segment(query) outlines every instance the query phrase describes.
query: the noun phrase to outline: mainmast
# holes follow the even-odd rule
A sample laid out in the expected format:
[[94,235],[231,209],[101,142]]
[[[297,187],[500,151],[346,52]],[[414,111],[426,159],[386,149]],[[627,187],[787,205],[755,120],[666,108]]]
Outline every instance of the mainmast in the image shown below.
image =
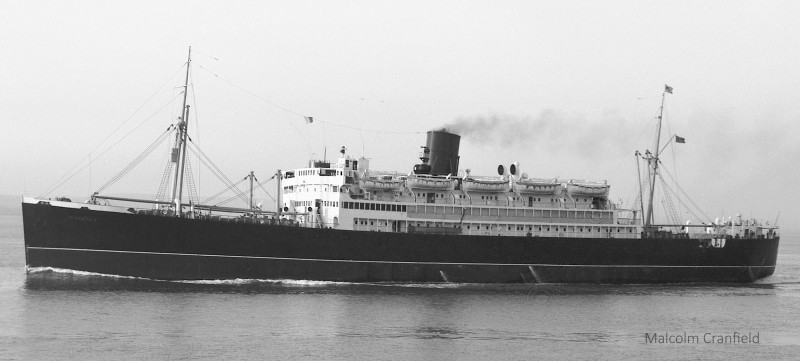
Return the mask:
[[664,91],[662,94],[662,101],[658,118],[657,134],[654,153],[653,151],[648,158],[648,163],[649,161],[651,169],[650,176],[650,188],[649,193],[647,214],[645,220],[645,228],[649,228],[653,223],[653,202],[655,182],[657,174],[659,159],[660,138],[662,123],[665,98],[665,94],[668,93],[672,94],[672,87],[665,85]]
[[175,211],[176,216],[182,216],[182,207],[183,179],[185,164],[186,146],[188,122],[189,108],[187,105],[189,73],[191,62],[191,48],[190,46],[187,61],[187,68],[184,87],[184,93],[182,110],[182,114],[179,119],[178,128],[175,145],[172,150],[172,162],[177,163],[173,177],[173,183],[171,197]]

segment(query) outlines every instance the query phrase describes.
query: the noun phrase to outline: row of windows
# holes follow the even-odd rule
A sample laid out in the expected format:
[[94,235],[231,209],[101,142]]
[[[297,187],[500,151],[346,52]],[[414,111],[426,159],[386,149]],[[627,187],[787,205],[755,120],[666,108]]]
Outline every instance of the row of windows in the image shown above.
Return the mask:
[[406,206],[399,204],[372,203],[357,202],[343,202],[344,208],[347,209],[370,210],[379,211],[404,212],[406,212]]
[[556,218],[579,219],[612,219],[612,211],[578,210],[562,210],[519,208],[470,207],[431,205],[410,205],[408,210],[412,213],[423,214],[460,215],[493,216],[516,217],[539,218]]
[[[295,207],[310,207],[314,206],[314,202],[312,201],[295,201],[294,204]],[[339,202],[333,201],[322,201],[322,202],[321,206],[328,207],[337,207],[339,206]]]
[[334,192],[339,193],[339,186],[335,185],[298,185],[296,186],[283,186],[284,194],[294,193],[311,192],[316,192],[319,188],[323,192]]
[[[492,229],[501,229],[507,227],[507,230],[527,231],[564,232],[568,231],[568,226],[538,225],[500,225],[502,226],[483,224],[465,224],[464,228],[469,229],[483,229],[487,230]],[[569,226],[569,232],[585,232],[589,233],[594,232],[600,232],[604,233],[609,232],[615,232],[620,233],[626,230],[630,233],[634,232],[632,227],[610,227],[574,226]]]
[[[543,225],[541,224],[537,225],[503,224],[482,224],[462,223],[462,228],[470,230],[501,230],[505,229],[509,231],[550,232],[568,232],[591,233],[622,233],[624,232],[633,233],[635,227],[606,227],[584,226]],[[445,223],[441,224],[437,222],[410,221],[409,225],[417,227],[458,227],[458,224],[452,223]]]
[[[499,200],[499,196],[481,195],[479,200]],[[528,197],[526,201],[535,202],[541,202],[543,198],[539,197]],[[575,201],[578,202],[591,202],[591,199],[587,198],[576,198]],[[525,200],[525,198],[517,196],[510,197],[512,201],[521,201]],[[443,198],[447,197],[447,194],[441,193],[436,193],[434,198]],[[463,194],[459,194],[454,196],[458,199],[467,199],[467,195]],[[416,193],[416,196],[421,198],[426,197],[426,193]],[[558,200],[557,198],[550,197],[549,200],[551,202]],[[473,196],[473,199],[477,200],[479,198],[477,196]],[[565,198],[560,200],[563,202],[566,202]]]
[[[487,224],[438,222],[414,221],[410,221],[406,223],[412,227],[439,227],[456,228],[460,227],[466,230],[504,231],[535,232],[568,232],[605,234],[614,233],[633,233],[636,227],[611,227],[589,226],[569,226],[545,224],[524,225],[518,224]],[[385,227],[397,223],[395,229],[404,229],[405,222],[398,223],[393,220],[354,218],[353,223],[356,226],[372,226]]]
[[342,176],[342,170],[332,169],[307,169],[305,170],[300,170],[296,171],[296,176],[311,176],[315,175],[328,176]]

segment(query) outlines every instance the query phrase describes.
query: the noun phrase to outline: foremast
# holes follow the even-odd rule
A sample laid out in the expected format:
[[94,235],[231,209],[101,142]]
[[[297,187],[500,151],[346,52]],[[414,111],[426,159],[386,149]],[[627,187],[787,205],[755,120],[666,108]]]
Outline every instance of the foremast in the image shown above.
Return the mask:
[[187,59],[187,67],[184,88],[184,93],[182,110],[182,114],[179,118],[177,128],[175,144],[172,150],[172,155],[171,159],[173,163],[177,163],[173,176],[173,183],[171,193],[172,206],[175,208],[175,216],[182,216],[182,205],[183,183],[186,155],[186,147],[188,123],[189,107],[187,104],[188,94],[188,85],[191,60],[191,47],[189,47],[189,51]]
[[644,223],[645,230],[649,230],[652,226],[653,222],[653,203],[655,183],[657,176],[659,161],[660,138],[662,125],[665,96],[668,93],[672,94],[672,87],[666,85],[662,94],[662,101],[658,118],[657,130],[654,154],[646,150],[646,159],[650,168],[649,181],[649,189],[647,213],[644,220],[645,224]]

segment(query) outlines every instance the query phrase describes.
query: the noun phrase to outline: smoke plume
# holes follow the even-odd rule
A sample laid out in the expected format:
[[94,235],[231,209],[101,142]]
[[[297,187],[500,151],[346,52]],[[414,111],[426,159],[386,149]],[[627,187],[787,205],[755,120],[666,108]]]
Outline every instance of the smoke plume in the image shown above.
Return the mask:
[[568,116],[553,110],[544,110],[537,116],[519,116],[494,114],[486,116],[460,117],[442,127],[450,132],[460,135],[466,140],[477,145],[488,146],[538,148],[545,147],[563,153],[569,153],[589,157],[601,157],[604,152],[597,151],[603,149],[605,153],[619,151],[633,151],[624,147],[633,146],[619,140],[630,138],[630,134],[623,134],[627,131],[631,132],[632,128],[641,129],[641,127],[630,127],[628,121],[619,116],[608,114],[600,121],[591,121],[579,116]]

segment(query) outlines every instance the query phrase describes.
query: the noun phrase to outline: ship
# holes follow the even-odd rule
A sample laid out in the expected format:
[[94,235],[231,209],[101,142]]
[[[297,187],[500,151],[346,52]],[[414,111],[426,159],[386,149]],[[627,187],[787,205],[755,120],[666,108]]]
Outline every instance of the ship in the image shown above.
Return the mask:
[[[169,129],[174,140],[167,183],[170,195],[156,200],[109,196],[95,192],[87,202],[74,202],[67,198],[22,197],[26,270],[59,269],[159,280],[284,279],[346,282],[459,283],[563,283],[622,284],[708,282],[752,282],[771,275],[775,269],[780,237],[778,226],[736,215],[698,224],[655,224],[653,214],[653,191],[659,163],[658,152],[635,153],[647,162],[648,172],[648,200],[640,199],[637,209],[624,209],[609,198],[610,185],[604,181],[531,177],[521,172],[519,163],[499,167],[497,176],[476,176],[459,169],[460,136],[445,129],[429,130],[417,164],[408,172],[387,172],[370,169],[368,158],[350,156],[343,146],[336,161],[312,160],[306,167],[275,171],[275,211],[265,211],[252,200],[254,177],[251,171],[249,205],[238,208],[185,200],[189,105],[185,104],[192,54],[189,50],[182,116]],[[661,134],[661,119],[659,115],[656,148]],[[665,86],[661,110],[663,115],[664,96],[673,89]]]

